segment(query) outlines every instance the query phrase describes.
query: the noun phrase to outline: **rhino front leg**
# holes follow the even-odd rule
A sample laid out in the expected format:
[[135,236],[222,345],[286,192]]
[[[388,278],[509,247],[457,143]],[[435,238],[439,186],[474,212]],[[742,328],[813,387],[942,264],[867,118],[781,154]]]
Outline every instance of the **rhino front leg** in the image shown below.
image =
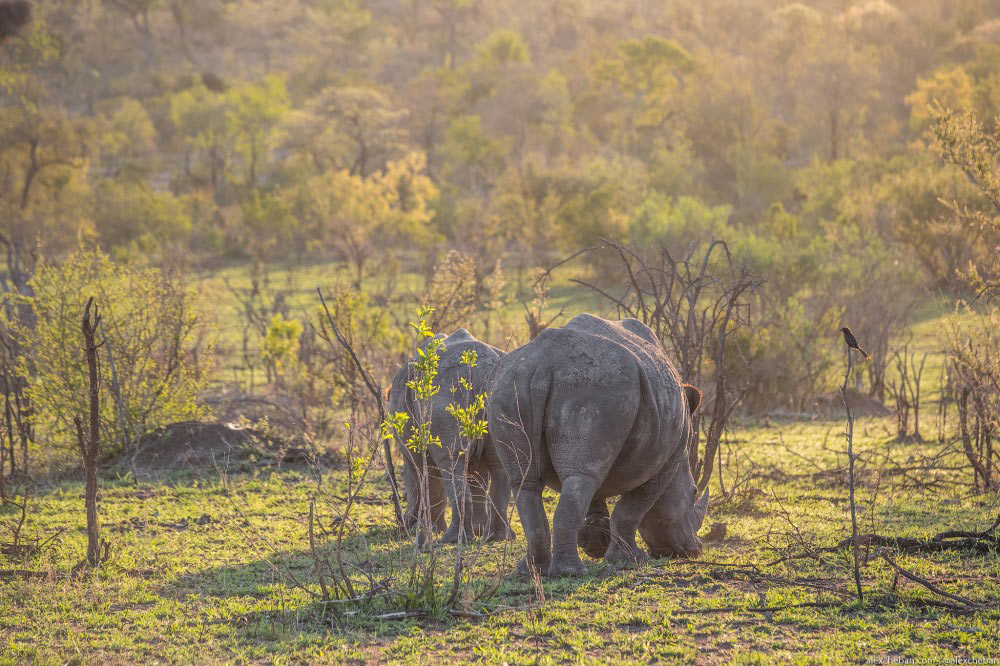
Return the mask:
[[465,467],[464,457],[459,459],[450,464],[445,476],[444,483],[452,513],[450,525],[448,529],[442,537],[442,543],[457,543],[460,533],[464,534],[465,540],[469,541],[474,537],[473,524],[475,519]]
[[491,517],[488,494],[489,478],[479,473],[470,473],[467,478],[467,491],[469,495],[468,505],[472,517],[467,519],[476,538],[487,537],[490,531]]
[[650,560],[649,555],[636,545],[636,532],[643,519],[653,506],[663,491],[663,482],[658,474],[642,485],[623,495],[617,503],[611,516],[611,542],[604,560],[610,563],[631,566]]
[[560,480],[562,489],[553,520],[553,558],[548,573],[551,577],[578,575],[586,574],[586,569],[579,556],[577,544],[579,534],[589,507],[599,484],[591,477],[584,475],[574,475]]
[[425,464],[421,455],[404,448],[400,451],[403,461],[403,485],[406,502],[406,512],[405,519],[407,528],[412,529],[417,526],[422,508],[430,512],[430,522],[434,531],[442,531],[445,527],[445,517],[446,504],[443,485],[439,473],[431,463]]

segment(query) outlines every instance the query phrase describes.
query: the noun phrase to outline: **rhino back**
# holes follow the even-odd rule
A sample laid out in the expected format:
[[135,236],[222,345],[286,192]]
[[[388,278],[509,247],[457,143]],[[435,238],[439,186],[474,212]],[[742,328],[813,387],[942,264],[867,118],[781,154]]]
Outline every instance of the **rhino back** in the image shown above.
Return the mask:
[[623,324],[581,314],[561,329],[546,329],[532,342],[501,360],[494,389],[495,407],[490,408],[490,424],[503,419],[522,422],[536,458],[544,463],[550,460],[552,468],[538,470],[549,484],[559,486],[550,474],[598,473],[597,468],[605,467],[606,481],[599,494],[606,496],[622,493],[641,483],[663,468],[676,454],[690,428],[678,375],[658,344],[626,328]]

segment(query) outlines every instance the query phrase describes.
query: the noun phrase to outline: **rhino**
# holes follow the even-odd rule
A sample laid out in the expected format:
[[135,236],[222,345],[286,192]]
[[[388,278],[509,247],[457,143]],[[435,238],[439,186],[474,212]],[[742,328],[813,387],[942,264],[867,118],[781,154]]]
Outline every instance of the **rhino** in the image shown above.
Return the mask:
[[[451,402],[467,407],[469,393],[458,381],[463,377],[470,383],[473,394],[489,392],[492,373],[504,352],[476,339],[466,329],[459,329],[446,337],[441,334],[434,337],[445,344],[439,353],[438,375],[435,381],[439,389],[430,404],[431,433],[439,438],[442,446],[431,446],[426,455],[427,475],[426,489],[431,522],[435,530],[444,530],[446,506],[451,505],[451,521],[441,540],[447,543],[455,543],[463,530],[466,538],[481,535],[492,541],[512,537],[506,516],[511,491],[504,469],[489,435],[474,441],[467,452],[462,452],[467,443],[460,436],[458,423],[446,409]],[[420,472],[424,464],[423,456],[408,449],[405,444],[418,420],[417,406],[412,391],[405,385],[412,377],[412,360],[396,373],[389,392],[388,401],[390,411],[406,413],[409,418],[396,444],[403,460],[403,488],[406,501],[406,521],[410,527],[417,523],[420,504]],[[461,359],[464,351],[476,351],[477,363],[471,370]],[[463,496],[466,502],[460,507]]]
[[[637,319],[611,321],[589,314],[580,314],[562,328],[546,329],[534,340],[499,360],[488,410],[489,429],[512,488],[527,542],[527,554],[518,567],[523,573],[533,568],[548,576],[580,575],[586,571],[577,550],[578,540],[588,553],[625,566],[650,559],[636,544],[638,529],[654,557],[673,555],[691,557],[701,553],[697,535],[707,512],[708,490],[700,498],[688,465],[687,444],[692,435],[691,415],[701,397],[694,387],[686,388],[651,330]],[[561,493],[553,518],[551,545],[549,525],[542,501],[542,491],[545,485]],[[609,517],[605,499],[621,496]]]

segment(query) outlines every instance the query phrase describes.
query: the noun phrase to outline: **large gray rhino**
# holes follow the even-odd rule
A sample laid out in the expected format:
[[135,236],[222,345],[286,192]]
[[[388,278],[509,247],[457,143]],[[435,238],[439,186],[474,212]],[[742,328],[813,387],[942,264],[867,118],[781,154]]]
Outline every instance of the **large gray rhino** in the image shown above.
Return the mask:
[[[462,376],[470,383],[474,394],[490,391],[490,377],[504,352],[475,339],[466,329],[460,329],[446,337],[441,334],[434,336],[445,344],[440,356],[436,383],[439,388],[430,405],[431,433],[440,438],[441,446],[431,446],[427,453],[427,491],[432,523],[436,529],[444,529],[446,500],[452,509],[450,525],[441,539],[445,542],[457,542],[462,522],[467,539],[478,533],[492,540],[511,537],[506,515],[511,491],[501,463],[489,435],[474,442],[466,455],[460,454],[465,443],[460,436],[458,423],[446,409],[451,402],[467,407],[469,394],[458,382]],[[411,451],[397,438],[398,449],[403,459],[403,483],[407,506],[406,517],[409,526],[416,524],[419,508],[420,470],[424,464],[422,456]],[[396,372],[389,394],[390,411],[406,413],[409,417],[401,438],[408,438],[419,416],[412,392],[406,385],[412,376],[412,362]],[[479,358],[472,370],[460,360],[466,350],[474,350]],[[466,497],[463,522],[459,520],[459,497]]]
[[[587,550],[611,562],[632,563],[649,559],[634,540],[638,528],[654,556],[700,554],[699,531],[707,509],[707,490],[700,500],[688,465],[686,447],[692,433],[691,418],[697,389],[687,390],[650,329],[637,320],[610,321],[584,313],[571,320],[564,328],[545,330],[529,344],[507,355],[498,364],[488,411],[489,429],[511,484],[516,492],[516,503],[528,544],[521,571],[533,566],[550,576],[577,575],[585,571],[577,550],[578,537]],[[549,527],[542,501],[542,488],[546,485],[562,493],[553,517],[552,554]],[[610,541],[601,538],[601,517],[606,517],[605,498],[621,495],[610,518]],[[587,529],[579,535],[587,517]]]

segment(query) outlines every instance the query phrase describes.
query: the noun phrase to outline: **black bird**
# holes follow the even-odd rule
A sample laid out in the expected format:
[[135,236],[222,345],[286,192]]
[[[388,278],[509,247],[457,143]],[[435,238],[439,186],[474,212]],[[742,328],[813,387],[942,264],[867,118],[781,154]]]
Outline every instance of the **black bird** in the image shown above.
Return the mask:
[[31,20],[31,5],[25,1],[8,1],[4,2],[0,2],[0,42],[2,42],[7,38],[13,36],[25,25]]
[[865,358],[867,363],[871,361],[871,356],[859,346],[857,339],[848,327],[844,327],[839,330],[843,333],[844,340],[848,347],[859,351]]

